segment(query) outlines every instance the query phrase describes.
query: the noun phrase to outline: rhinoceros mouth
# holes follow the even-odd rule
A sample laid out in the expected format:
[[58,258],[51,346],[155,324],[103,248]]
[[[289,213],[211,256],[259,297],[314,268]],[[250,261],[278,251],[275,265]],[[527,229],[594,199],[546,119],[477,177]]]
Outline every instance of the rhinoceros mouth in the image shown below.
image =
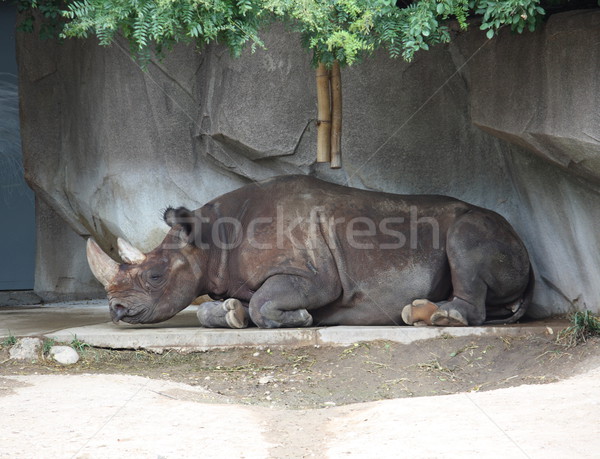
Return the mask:
[[131,324],[150,323],[149,310],[141,309],[134,307],[126,306],[128,305],[115,301],[110,301],[109,308],[111,319],[113,323],[117,324],[121,321]]
[[131,322],[131,318],[137,315],[134,310],[126,304],[116,299],[112,298],[109,301],[109,309],[112,322],[116,324],[120,321]]
[[124,306],[120,304],[113,305],[111,305],[110,310],[111,314],[111,318],[113,322],[115,324],[124,319],[128,314],[128,309]]

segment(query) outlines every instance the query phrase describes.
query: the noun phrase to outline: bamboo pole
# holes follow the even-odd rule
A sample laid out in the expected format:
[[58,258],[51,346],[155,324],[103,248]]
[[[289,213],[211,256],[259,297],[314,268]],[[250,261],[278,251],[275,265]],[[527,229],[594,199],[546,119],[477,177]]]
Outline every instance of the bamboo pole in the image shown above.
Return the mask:
[[331,109],[332,115],[331,140],[331,168],[341,168],[341,146],[342,124],[342,95],[341,74],[339,61],[335,59],[331,72],[331,97],[332,105]]
[[331,114],[330,91],[330,72],[323,63],[319,63],[316,72],[317,94],[317,162],[330,162],[331,158]]

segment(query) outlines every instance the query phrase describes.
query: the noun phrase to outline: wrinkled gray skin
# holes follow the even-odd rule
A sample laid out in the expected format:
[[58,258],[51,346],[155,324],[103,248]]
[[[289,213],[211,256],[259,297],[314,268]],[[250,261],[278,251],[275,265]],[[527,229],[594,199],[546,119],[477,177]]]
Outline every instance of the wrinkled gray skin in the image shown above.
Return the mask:
[[386,325],[406,323],[420,325],[477,325],[487,322],[514,322],[523,315],[531,297],[533,277],[526,249],[507,221],[496,213],[444,196],[403,196],[342,187],[305,176],[285,176],[250,185],[219,197],[197,210],[167,209],[164,219],[172,228],[160,246],[145,255],[120,240],[121,255],[125,263],[117,265],[92,241],[88,241],[88,259],[95,275],[106,286],[112,319],[133,323],[152,323],[167,320],[204,293],[216,300],[231,298],[240,300],[234,313],[220,302],[210,302],[200,306],[199,318],[205,327],[243,327],[248,322],[265,328],[331,325]]

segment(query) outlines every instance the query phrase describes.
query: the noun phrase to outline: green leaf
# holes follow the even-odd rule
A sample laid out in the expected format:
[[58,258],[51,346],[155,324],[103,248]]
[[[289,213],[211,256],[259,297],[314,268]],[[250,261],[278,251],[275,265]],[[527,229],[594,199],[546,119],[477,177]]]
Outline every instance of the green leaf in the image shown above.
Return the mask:
[[[22,17],[20,30],[40,30],[47,36],[52,31],[62,37],[82,37],[96,35],[102,44],[109,44],[117,32],[129,41],[134,55],[141,59],[149,59],[153,51],[160,53],[173,47],[175,43],[195,41],[198,45],[218,41],[228,46],[233,56],[240,55],[248,44],[252,48],[263,46],[259,36],[260,31],[274,21],[284,22],[300,35],[302,44],[313,56],[314,61],[332,62],[336,59],[349,66],[380,47],[387,48],[390,56],[402,56],[409,61],[419,49],[427,50],[433,44],[450,41],[450,34],[442,19],[456,19],[461,28],[466,28],[473,13],[483,17],[481,27],[491,39],[501,26],[510,25],[513,30],[523,31],[525,27],[534,28],[540,23],[540,17],[545,13],[538,0],[416,0],[398,8],[395,0],[97,0],[15,0]],[[34,17],[52,24],[43,28],[34,24]],[[525,11],[528,17],[525,21],[520,17]]]

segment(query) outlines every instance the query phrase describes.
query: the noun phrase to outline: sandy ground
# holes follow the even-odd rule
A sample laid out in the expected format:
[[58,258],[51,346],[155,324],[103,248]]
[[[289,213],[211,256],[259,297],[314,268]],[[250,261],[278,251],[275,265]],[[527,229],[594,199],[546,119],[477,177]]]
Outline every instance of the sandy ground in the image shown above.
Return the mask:
[[0,458],[117,458],[124,457],[165,458],[199,457],[206,458],[280,458],[413,457],[417,458],[450,457],[502,457],[506,458],[597,457],[600,446],[600,367],[569,379],[545,385],[527,385],[483,392],[388,400],[312,410],[290,410],[228,403],[227,398],[198,387],[171,381],[124,375],[21,375],[0,377]]

